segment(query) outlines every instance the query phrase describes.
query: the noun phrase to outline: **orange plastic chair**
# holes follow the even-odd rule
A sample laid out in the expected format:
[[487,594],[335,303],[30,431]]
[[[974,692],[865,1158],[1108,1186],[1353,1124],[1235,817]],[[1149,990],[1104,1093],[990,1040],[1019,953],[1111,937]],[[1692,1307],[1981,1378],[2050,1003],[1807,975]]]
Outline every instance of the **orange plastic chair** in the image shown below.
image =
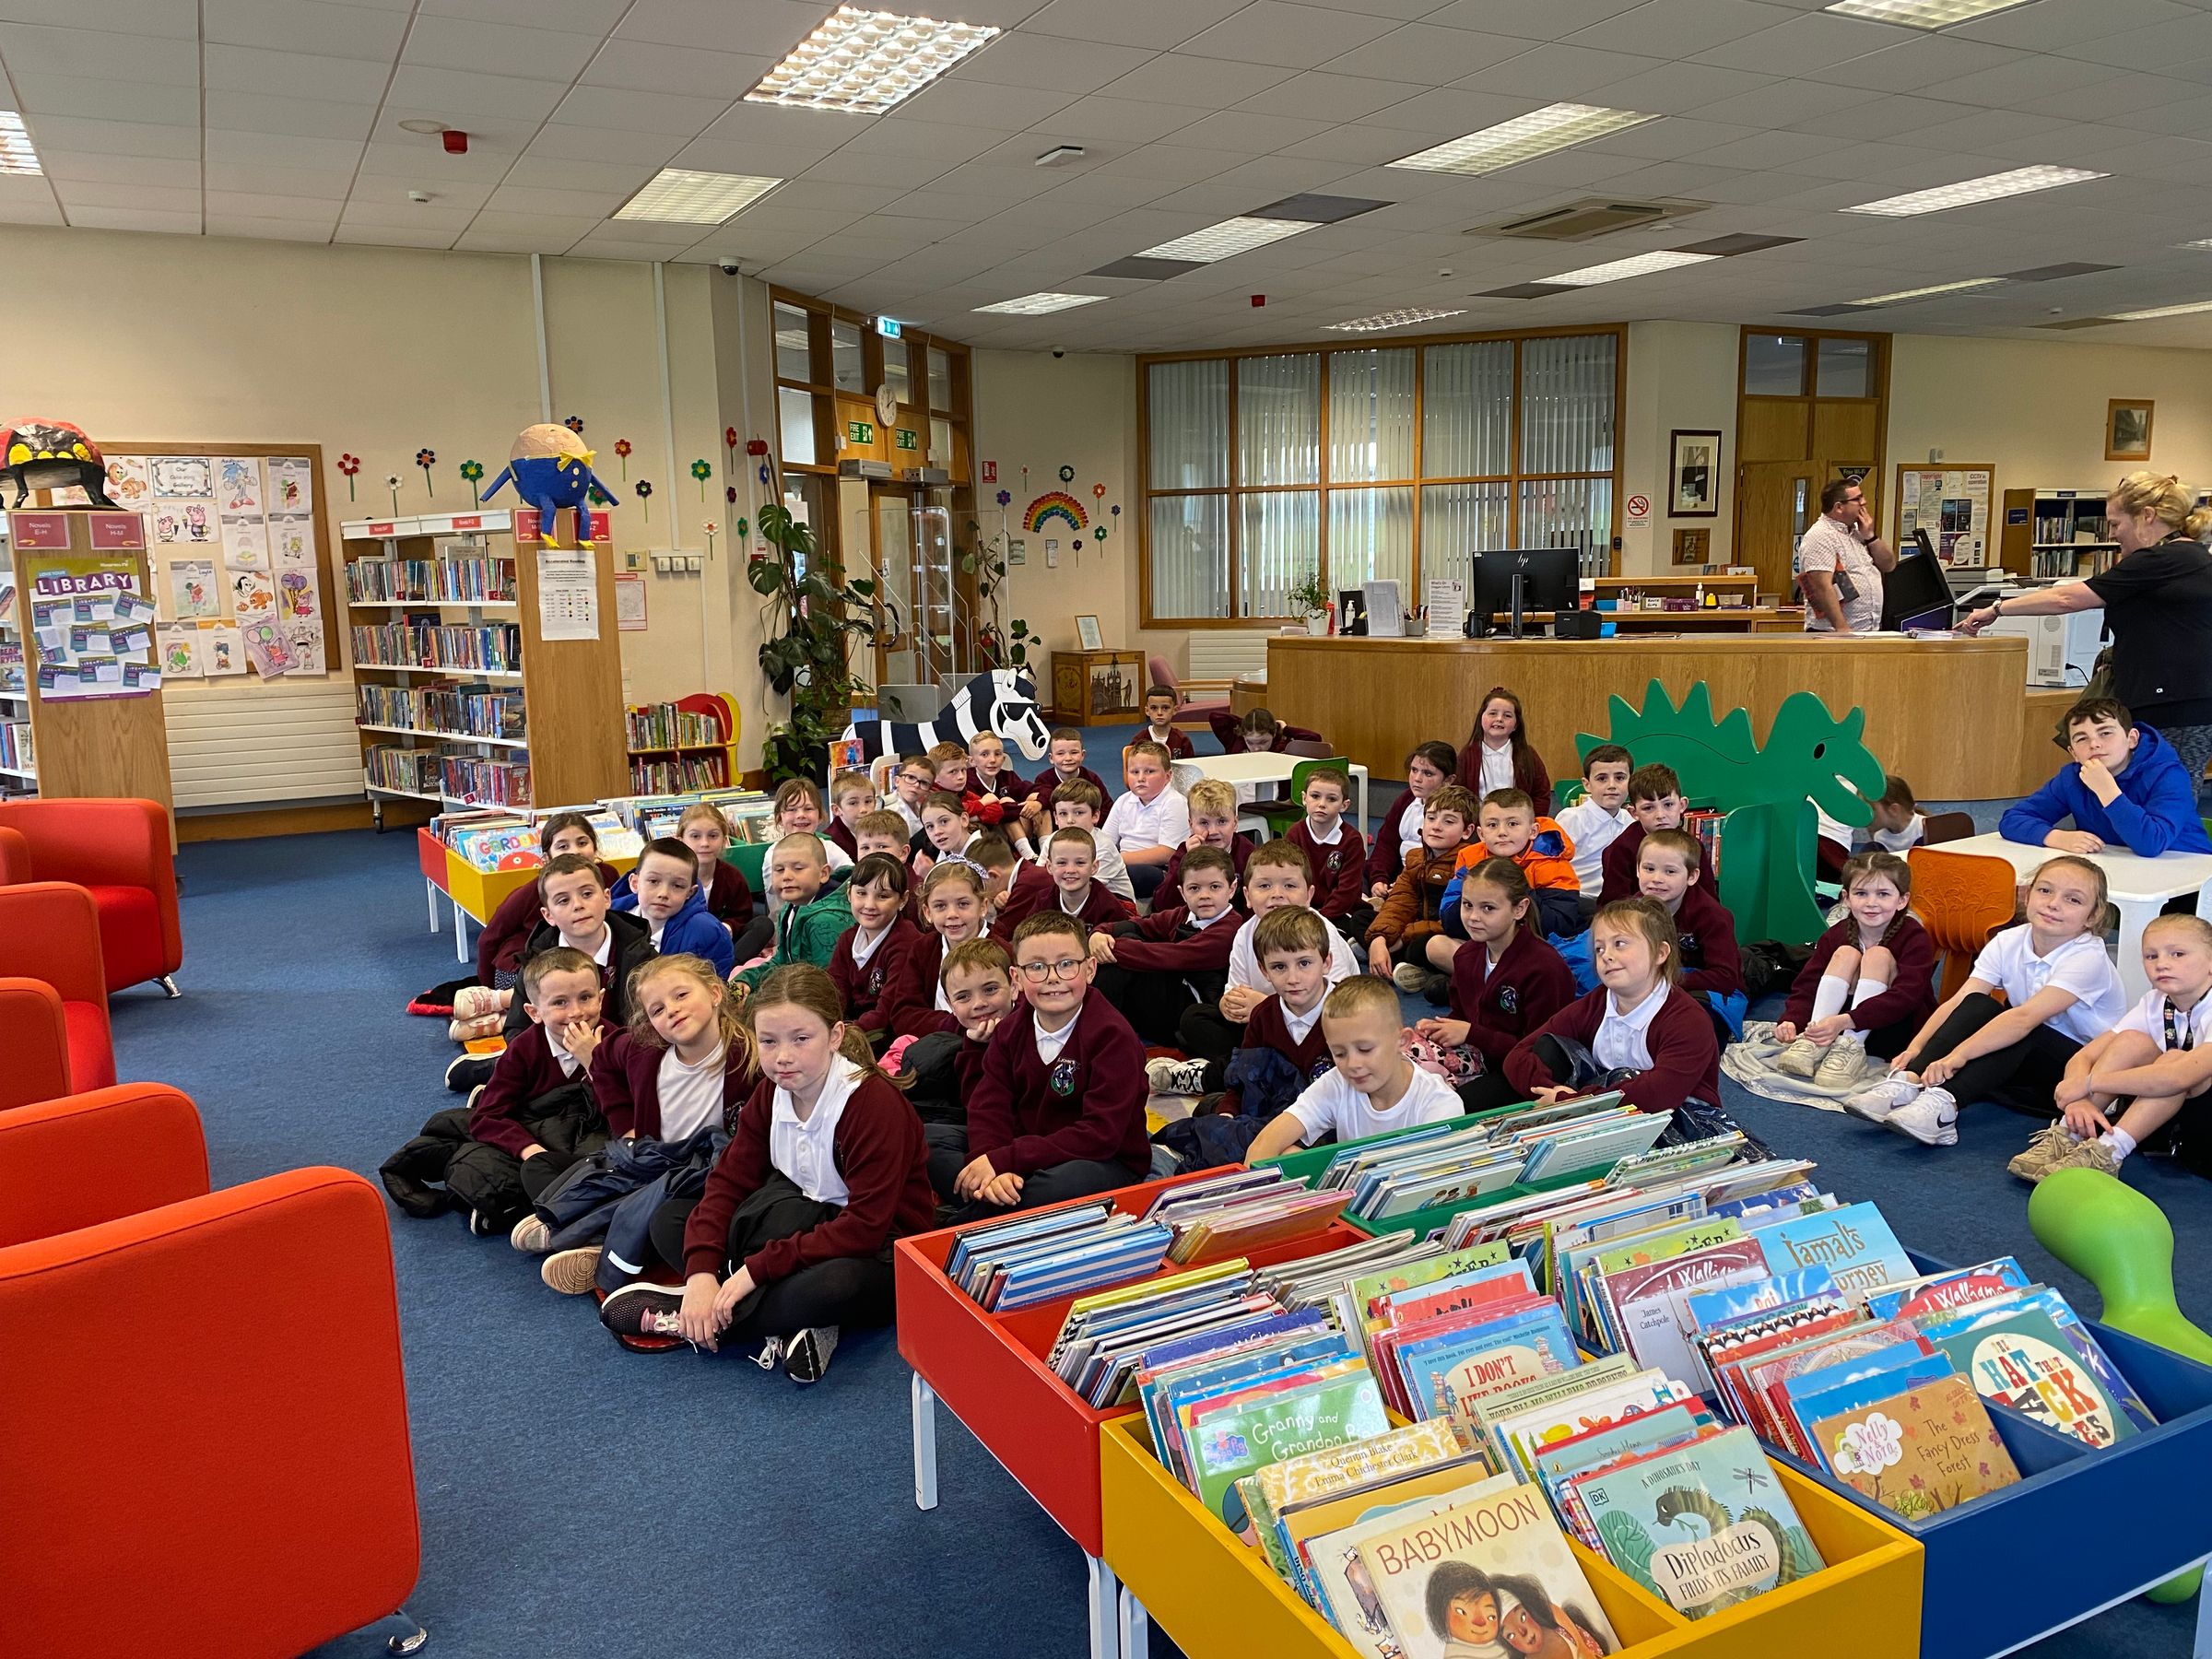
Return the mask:
[[98,918],[91,896],[82,888],[66,882],[34,882],[0,888],[0,975],[42,982],[59,997],[68,1059],[67,1085],[79,1091],[108,1087],[116,1081]]
[[1994,931],[2011,924],[2017,910],[2018,877],[2011,863],[2000,858],[1914,846],[1907,855],[1912,877],[1911,910],[1928,931],[1944,965],[1937,990],[1938,999],[1947,998],[1967,979],[1974,959]]
[[[159,803],[143,799],[45,798],[0,804],[0,829],[18,834],[29,862],[28,873],[0,879],[75,882],[91,894],[98,914],[107,991],[115,991],[153,979],[172,996],[178,994],[171,978],[182,961],[182,944],[169,813]],[[14,860],[0,853],[0,870]]]
[[[420,1547],[389,1233],[381,1194],[359,1175],[334,1169],[299,1170],[209,1194],[205,1146],[193,1102],[167,1087],[134,1084],[0,1114],[0,1591],[10,1653],[72,1655],[74,1659],[288,1659],[397,1612],[419,1573]],[[413,1621],[394,1651],[413,1652],[422,1636]]]

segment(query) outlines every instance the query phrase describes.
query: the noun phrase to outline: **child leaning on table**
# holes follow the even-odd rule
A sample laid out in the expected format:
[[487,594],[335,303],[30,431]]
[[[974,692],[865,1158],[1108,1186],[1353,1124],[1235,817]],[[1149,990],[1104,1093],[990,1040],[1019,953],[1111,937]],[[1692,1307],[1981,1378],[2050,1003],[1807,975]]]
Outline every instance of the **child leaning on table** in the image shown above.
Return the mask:
[[[2122,847],[2141,857],[2155,857],[2169,852],[2212,853],[2196,805],[2196,782],[2169,743],[2153,728],[2136,725],[2127,708],[2111,697],[2077,702],[2065,717],[2071,761],[2038,791],[2006,809],[1998,827],[2005,840],[2084,854]],[[2070,818],[2072,830],[2055,828]]]

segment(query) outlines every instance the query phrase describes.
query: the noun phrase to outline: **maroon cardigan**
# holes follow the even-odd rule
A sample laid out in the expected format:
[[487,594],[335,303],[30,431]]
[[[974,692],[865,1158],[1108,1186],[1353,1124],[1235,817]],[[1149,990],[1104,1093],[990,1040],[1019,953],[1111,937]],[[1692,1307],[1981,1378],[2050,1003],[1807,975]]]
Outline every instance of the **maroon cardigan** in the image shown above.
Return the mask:
[[[665,1048],[640,1041],[627,1030],[617,1030],[601,1042],[591,1065],[591,1087],[594,1098],[614,1135],[658,1140],[661,1132],[658,1073]],[[727,1056],[724,1095],[724,1127],[729,1128],[745,1096],[747,1079],[747,1057],[735,1043]]]
[[1313,841],[1305,818],[1300,817],[1284,836],[1308,857],[1314,893],[1313,909],[1334,922],[1361,903],[1368,851],[1364,835],[1347,818],[1341,820],[1338,840],[1326,847]]
[[1488,1068],[1500,1067],[1516,1044],[1576,998],[1572,971],[1534,924],[1521,924],[1493,971],[1485,947],[1472,940],[1463,944],[1453,958],[1449,1003],[1451,1017],[1469,1022],[1468,1042],[1481,1053]]
[[833,813],[823,833],[826,839],[836,845],[857,863],[859,857],[856,835],[849,826]]
[[939,1031],[958,1032],[959,1024],[935,1006],[946,947],[943,935],[931,928],[923,928],[903,950],[879,994],[876,1011],[880,1029],[888,1030],[893,1037],[919,1037]]
[[[1633,820],[1606,847],[1601,859],[1602,885],[1599,899],[1600,904],[1640,895],[1637,868],[1641,846],[1647,831],[1641,820]],[[1703,859],[1703,848],[1700,842],[1696,865],[1699,887],[1709,887],[1712,877]]]
[[[1040,865],[1027,865],[1024,871],[1035,870],[1044,877],[1041,883],[1018,877],[990,931],[991,936],[1011,952],[1014,929],[1030,914],[1051,912],[1058,906],[1058,887]],[[1130,904],[1095,877],[1090,882],[1083,906],[1075,915],[1089,928],[1109,927],[1130,919],[1135,913]]]
[[[1182,868],[1188,847],[1186,843],[1178,843],[1170,859],[1163,867],[1159,891],[1179,898]],[[1234,834],[1229,850],[1237,879],[1241,885],[1246,868],[1254,848],[1250,839],[1242,834]]]
[[[1537,817],[1551,814],[1552,782],[1542,759],[1532,745],[1523,742],[1513,768],[1514,786],[1531,796]],[[1457,781],[1479,797],[1482,739],[1478,730],[1459,751]]]
[[1147,916],[1115,925],[1114,964],[1135,972],[1164,972],[1182,976],[1209,972],[1226,972],[1232,954],[1235,936],[1241,924],[1241,912],[1233,907],[1200,930],[1190,923],[1186,907],[1153,911]]
[[[1270,995],[1254,1006],[1247,1021],[1241,1047],[1248,1049],[1272,1049],[1290,1063],[1310,1084],[1333,1067],[1321,1020],[1316,1018],[1302,1041],[1292,1041],[1278,995]],[[1220,1097],[1218,1111],[1227,1115],[1237,1115],[1241,1110],[1241,1089],[1230,1084]]]
[[[499,972],[518,973],[524,957],[527,941],[543,919],[535,877],[503,899],[482,926],[477,955],[477,979],[482,985],[492,986]],[[614,866],[601,860],[598,865],[604,882],[611,892],[619,877]]]
[[1418,812],[1422,809],[1410,790],[1401,792],[1379,821],[1367,860],[1366,877],[1368,885],[1394,883],[1403,867],[1403,854],[1395,827],[1402,812],[1410,806]]
[[[1171,724],[1168,736],[1163,743],[1172,760],[1193,759],[1195,750],[1189,735],[1178,726]],[[1148,741],[1162,741],[1152,737],[1148,724],[1140,724],[1131,743]]]
[[[771,1284],[818,1265],[843,1258],[877,1259],[885,1254],[891,1240],[926,1230],[933,1225],[937,1202],[929,1180],[922,1123],[899,1089],[880,1076],[864,1077],[848,1097],[831,1137],[832,1162],[848,1190],[847,1203],[827,1220],[803,1231],[771,1241],[740,1263],[758,1285]],[[709,1172],[701,1198],[684,1226],[684,1273],[723,1274],[730,1224],[740,1204],[761,1187],[773,1169],[770,1149],[775,1084],[763,1077],[739,1109],[732,1139]]]
[[[1666,992],[1666,1000],[1645,1033],[1653,1064],[1621,1087],[1625,1102],[1643,1112],[1672,1112],[1690,1099],[1719,1104],[1719,1047],[1712,1017],[1696,998],[1677,989]],[[1592,1045],[1604,1018],[1609,991],[1602,985],[1556,1013],[1536,1031],[1523,1038],[1505,1057],[1506,1076],[1515,1088],[1528,1092],[1559,1084],[1535,1052],[1538,1039],[1547,1034]]]
[[994,1171],[1026,1174],[1076,1159],[1119,1162],[1138,1181],[1149,1171],[1150,1158],[1145,1108],[1147,1092],[1143,1045],[1126,1020],[1100,994],[1086,994],[1058,1059],[1047,1065],[1037,1051],[1033,1011],[1022,1004],[1004,1019],[987,1045],[979,1079],[966,1100],[970,1157],[986,1157]]
[[853,952],[859,926],[846,929],[837,939],[828,971],[843,1004],[846,1018],[869,1032],[885,1029],[881,1002],[884,992],[902,956],[918,941],[919,930],[901,913],[895,916],[865,969],[856,966]]
[[1702,877],[1687,888],[1674,918],[1681,948],[1681,987],[1723,996],[1746,992],[1741,968],[1741,958],[1732,913],[1713,896]]
[[[1906,913],[1883,942],[1897,962],[1897,977],[1889,989],[1848,1011],[1853,1029],[1867,1032],[1899,1023],[1924,1023],[1936,1004],[1934,981],[1935,952],[1931,938],[1917,919]],[[1818,984],[1836,951],[1848,944],[1855,947],[1859,932],[1855,920],[1849,917],[1826,930],[1816,941],[1811,957],[1794,982],[1781,1018],[1801,1029],[1809,1019]]]
[[[580,1065],[573,1077],[564,1073],[553,1051],[543,1024],[533,1022],[504,1048],[490,1077],[469,1108],[468,1131],[470,1138],[500,1148],[519,1159],[536,1138],[519,1114],[530,1103],[574,1080],[589,1081],[587,1070]],[[602,1049],[609,1028],[601,1020]]]
[[[1044,806],[1049,812],[1052,794],[1061,783],[1077,780],[1061,778],[1056,769],[1049,765],[1029,786],[1026,800]],[[1100,775],[1086,766],[1077,771],[1077,779],[1088,782],[1100,790],[1107,806],[1111,806],[1112,795]],[[1100,808],[1100,821],[1102,825],[1105,806]]]

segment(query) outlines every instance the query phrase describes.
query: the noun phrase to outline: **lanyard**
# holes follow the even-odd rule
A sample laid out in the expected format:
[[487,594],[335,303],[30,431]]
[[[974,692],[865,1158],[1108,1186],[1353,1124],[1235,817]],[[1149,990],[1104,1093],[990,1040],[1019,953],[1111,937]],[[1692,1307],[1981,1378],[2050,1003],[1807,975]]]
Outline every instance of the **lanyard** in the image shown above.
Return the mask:
[[2187,1052],[2193,1047],[2194,1037],[2193,1024],[2186,1018],[2182,1019],[2177,1038],[2177,1012],[2170,998],[2163,999],[2165,1046],[2169,1052]]

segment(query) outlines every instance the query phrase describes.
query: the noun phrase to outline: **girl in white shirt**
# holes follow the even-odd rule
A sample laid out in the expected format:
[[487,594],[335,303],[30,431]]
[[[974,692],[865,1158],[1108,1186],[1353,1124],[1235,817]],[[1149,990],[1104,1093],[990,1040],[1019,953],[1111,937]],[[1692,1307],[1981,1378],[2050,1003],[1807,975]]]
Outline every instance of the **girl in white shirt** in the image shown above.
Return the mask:
[[[2096,864],[2065,854],[2047,861],[2031,875],[2025,902],[2027,923],[2000,932],[1983,948],[1966,982],[1931,1016],[1911,1045],[1892,1060],[1890,1077],[1846,1099],[1846,1110],[1932,1146],[1954,1146],[1960,1104],[1997,1097],[2032,1109],[2051,1100],[2078,1050],[2109,1030],[2125,1008],[2124,994],[2101,941],[2108,909],[2105,876]],[[1992,994],[2001,990],[2007,1001],[2000,1006]]]

